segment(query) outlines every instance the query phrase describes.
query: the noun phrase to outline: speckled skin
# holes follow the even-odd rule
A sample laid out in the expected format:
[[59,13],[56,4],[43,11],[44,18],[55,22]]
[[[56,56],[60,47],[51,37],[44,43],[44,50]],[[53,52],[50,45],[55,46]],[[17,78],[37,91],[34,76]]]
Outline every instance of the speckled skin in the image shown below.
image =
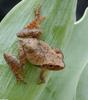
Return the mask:
[[38,83],[42,83],[45,82],[44,77],[44,73],[46,69],[50,70],[54,70],[56,71],[60,70],[64,68],[63,56],[62,52],[58,49],[53,49],[48,45],[49,44],[43,41],[39,39],[41,38],[39,38],[42,33],[40,27],[40,25],[41,21],[45,18],[40,15],[40,8],[37,8],[35,11],[35,19],[25,27],[21,31],[17,33],[17,35],[19,42],[19,59],[17,60],[11,55],[13,54],[5,53],[4,52],[4,57],[6,61],[11,68],[11,69],[16,77],[17,81],[23,81],[25,83],[22,75],[23,67],[26,62],[27,61],[28,61],[33,64],[35,65],[39,65],[41,69],[40,78],[40,82]]

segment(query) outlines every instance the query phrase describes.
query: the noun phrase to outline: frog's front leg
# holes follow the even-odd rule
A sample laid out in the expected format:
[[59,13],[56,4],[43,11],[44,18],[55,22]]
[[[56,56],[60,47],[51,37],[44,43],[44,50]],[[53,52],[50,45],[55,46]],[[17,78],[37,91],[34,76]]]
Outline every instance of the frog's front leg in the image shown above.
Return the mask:
[[4,56],[5,60],[10,67],[15,76],[17,81],[22,81],[23,83],[27,83],[24,81],[23,72],[23,65],[24,65],[26,61],[24,53],[21,47],[20,46],[19,53],[19,59],[18,61],[15,57],[14,58],[12,54],[8,53],[4,53]]
[[46,68],[42,67],[44,66],[42,64],[40,68],[42,69],[41,70],[39,78],[38,84],[45,83],[45,76]]

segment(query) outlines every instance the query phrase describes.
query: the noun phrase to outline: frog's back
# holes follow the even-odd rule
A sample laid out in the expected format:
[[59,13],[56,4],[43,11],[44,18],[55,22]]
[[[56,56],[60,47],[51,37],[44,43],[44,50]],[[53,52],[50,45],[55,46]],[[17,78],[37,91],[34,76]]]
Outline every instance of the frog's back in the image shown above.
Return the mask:
[[26,56],[29,62],[33,63],[31,64],[40,65],[46,65],[44,66],[50,65],[59,67],[60,66],[64,66],[63,63],[62,59],[60,59],[60,58],[56,53],[46,42],[39,40],[35,38],[29,38],[31,39],[27,39],[25,44],[25,48],[24,49],[26,53]]
[[31,39],[27,39],[25,45],[24,49],[26,53],[26,56],[29,62],[31,62],[33,64],[37,65],[41,65],[45,62],[46,58],[46,56],[45,56],[48,51],[50,48],[47,43],[44,42],[35,38],[29,38]]

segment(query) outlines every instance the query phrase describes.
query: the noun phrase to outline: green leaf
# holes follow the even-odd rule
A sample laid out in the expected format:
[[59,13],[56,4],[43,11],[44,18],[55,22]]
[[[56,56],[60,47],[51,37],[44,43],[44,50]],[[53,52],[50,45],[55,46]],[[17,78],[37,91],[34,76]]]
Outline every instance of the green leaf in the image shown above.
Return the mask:
[[[84,15],[80,21],[79,21],[75,27],[76,31],[75,29],[76,34],[77,32],[80,36],[81,34],[79,43],[82,50],[81,51],[82,55],[81,53],[82,57],[80,61],[82,61],[79,63],[82,63],[81,67],[82,65],[81,70],[79,67],[80,72],[78,77],[78,81],[76,89],[76,96],[77,100],[88,100],[88,93],[87,95],[88,89],[87,87],[88,83],[88,77],[87,79],[88,75],[88,53],[87,55],[88,49],[88,44],[87,46],[88,40],[88,28],[87,30],[88,26],[88,22],[87,24],[88,16],[88,8],[87,8]],[[81,28],[81,32],[80,30]],[[83,53],[82,51],[83,49]]]
[[[87,55],[88,49],[87,45],[88,41],[87,28],[88,27],[87,20],[88,15],[84,16],[79,22],[74,23],[75,18],[76,0],[47,0],[43,1],[39,0],[23,0],[10,11],[2,21],[0,24],[0,68],[1,72],[0,79],[0,98],[6,98],[10,100],[39,100],[87,100],[88,97],[86,92],[87,90],[87,85],[84,84],[87,82],[87,77],[86,79],[87,73],[87,65],[88,53]],[[44,84],[38,85],[37,82],[40,70],[40,69],[33,65],[29,63],[25,65],[25,80],[27,81],[27,85],[21,84],[17,84],[14,76],[3,58],[3,53],[6,52],[10,52],[16,56],[17,57],[18,50],[17,46],[18,42],[17,40],[16,33],[20,31],[25,25],[33,19],[34,15],[34,8],[35,8],[40,4],[42,4],[42,15],[46,17],[45,21],[42,23],[41,27],[43,31],[42,38],[40,39],[42,39],[49,43],[51,47],[60,48],[61,48],[64,54],[65,69],[61,71],[54,72],[49,71],[47,74],[46,79],[46,83]],[[83,82],[83,79],[85,79],[85,82]]]

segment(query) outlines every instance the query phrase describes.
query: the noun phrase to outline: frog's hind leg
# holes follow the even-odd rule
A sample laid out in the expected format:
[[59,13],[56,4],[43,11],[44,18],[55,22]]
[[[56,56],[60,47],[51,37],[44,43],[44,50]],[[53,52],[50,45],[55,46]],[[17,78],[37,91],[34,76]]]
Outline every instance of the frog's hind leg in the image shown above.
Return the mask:
[[41,15],[41,6],[40,6],[36,8],[34,14],[35,12],[35,19],[39,21],[40,21],[40,23],[46,18],[42,16]]
[[24,80],[23,76],[22,73],[23,75],[23,70],[20,64],[16,59],[17,58],[13,57],[10,53],[4,53],[4,58],[7,63],[10,67],[15,76],[17,81],[23,81],[21,82],[25,83]]
[[46,18],[42,16],[41,17],[41,13],[40,9],[41,11],[41,6],[40,6],[36,8],[34,12],[35,16],[35,19],[24,28],[34,29],[37,28],[37,29],[41,27],[40,26],[41,22]]
[[25,56],[21,47],[20,46],[19,53],[19,60],[16,59],[12,54],[8,53],[4,53],[4,58],[7,63],[10,67],[12,71],[16,78],[17,82],[19,81],[23,81],[21,82],[26,83],[24,80],[23,73],[24,75],[23,70],[24,72],[23,65],[24,65],[26,61]]
[[40,12],[41,14],[40,8],[41,10],[41,6],[40,6],[36,8],[34,12],[36,20],[37,18],[38,20],[41,15]]
[[20,40],[19,47],[19,53],[18,54],[19,58],[19,62],[22,68],[23,68],[25,63],[26,63],[27,59],[26,61],[26,56],[22,45]]

